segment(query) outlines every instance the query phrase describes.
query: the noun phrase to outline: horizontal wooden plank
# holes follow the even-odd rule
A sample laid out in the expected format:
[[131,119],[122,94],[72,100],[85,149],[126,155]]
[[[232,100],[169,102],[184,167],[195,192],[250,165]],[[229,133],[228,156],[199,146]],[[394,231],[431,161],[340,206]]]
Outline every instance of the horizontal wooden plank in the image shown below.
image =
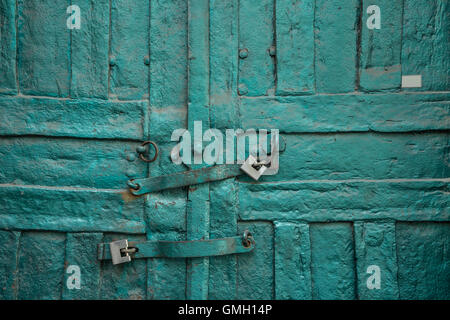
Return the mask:
[[0,184],[13,183],[22,185],[69,186],[120,189],[128,188],[126,182],[131,178],[145,177],[147,172],[147,164],[139,159],[136,150],[140,142],[62,138],[49,138],[26,136],[28,137],[3,137],[0,141]]
[[[280,168],[276,175],[262,177],[259,181],[263,182],[301,180],[334,180],[357,179],[432,178],[445,178],[450,177],[450,167],[445,156],[448,152],[448,133],[439,131],[440,132],[425,132],[418,134],[379,133],[365,133],[295,134],[281,135],[286,144],[285,151],[280,154]],[[251,178],[238,177],[240,180],[251,181]]]
[[243,128],[251,128],[278,129],[282,132],[339,132],[362,131],[401,132],[428,130],[445,130],[450,129],[450,92],[421,94],[412,93],[378,94],[319,95],[309,96],[258,98],[247,98],[241,99],[240,113]]
[[143,198],[135,198],[129,194],[127,190],[119,190],[75,188],[28,186],[0,185],[0,229],[13,230],[48,230],[72,232],[111,232],[145,233],[145,225],[143,217]]
[[61,99],[0,97],[0,135],[31,135],[64,136],[92,138],[131,139],[142,140],[147,132],[147,116],[148,102],[144,101],[122,102],[112,102],[93,99],[85,99],[75,100]]
[[391,219],[401,221],[449,221],[450,217],[448,193],[450,178],[439,180],[384,180],[372,181],[368,180],[326,181],[314,181],[254,184],[248,183],[239,183],[240,218],[244,220],[269,220],[284,221],[289,220],[317,222],[324,221],[345,221],[368,220]]

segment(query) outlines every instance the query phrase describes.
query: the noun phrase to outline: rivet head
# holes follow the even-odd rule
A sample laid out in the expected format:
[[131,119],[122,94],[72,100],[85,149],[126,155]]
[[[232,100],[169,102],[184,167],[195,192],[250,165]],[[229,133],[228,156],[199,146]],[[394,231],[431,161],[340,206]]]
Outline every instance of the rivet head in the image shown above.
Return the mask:
[[146,56],[144,59],[144,64],[146,65],[150,65],[150,60],[149,56]]
[[137,174],[135,170],[131,169],[127,170],[125,174],[126,174],[127,177],[131,178],[136,176]]
[[110,57],[109,64],[111,66],[115,66],[116,65],[116,61],[115,57]]
[[247,86],[244,84],[240,84],[238,88],[238,91],[239,95],[246,95],[248,92]]
[[275,56],[276,54],[276,48],[275,46],[271,46],[269,49],[269,55],[271,56]]
[[239,57],[242,59],[244,59],[248,57],[248,49],[244,48],[245,49],[240,49],[239,52]]
[[131,162],[135,161],[136,157],[137,156],[133,153],[129,153],[126,158],[127,160]]

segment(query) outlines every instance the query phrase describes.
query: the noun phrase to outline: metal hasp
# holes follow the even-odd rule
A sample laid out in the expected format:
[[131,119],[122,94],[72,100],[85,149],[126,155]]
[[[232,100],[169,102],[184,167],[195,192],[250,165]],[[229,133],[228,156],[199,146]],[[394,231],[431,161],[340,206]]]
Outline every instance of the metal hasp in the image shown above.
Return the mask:
[[98,260],[107,260],[112,259],[112,264],[119,264],[129,262],[133,259],[146,258],[189,258],[200,257],[219,256],[249,252],[253,250],[255,246],[255,242],[251,233],[247,229],[242,236],[238,236],[219,239],[200,240],[188,241],[156,241],[134,242],[129,242],[125,239],[116,241],[109,243],[104,243],[98,244]]

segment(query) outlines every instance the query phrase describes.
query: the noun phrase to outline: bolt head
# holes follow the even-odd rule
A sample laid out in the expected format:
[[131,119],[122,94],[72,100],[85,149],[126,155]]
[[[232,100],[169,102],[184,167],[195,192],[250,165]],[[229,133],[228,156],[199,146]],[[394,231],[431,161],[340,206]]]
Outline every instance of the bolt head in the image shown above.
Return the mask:
[[240,84],[238,88],[238,91],[239,95],[246,95],[248,93],[248,89],[246,85],[244,84]]
[[248,49],[244,48],[245,49],[240,49],[239,52],[239,57],[242,59],[244,59],[248,57]]
[[275,56],[276,54],[276,48],[275,46],[271,46],[269,49],[269,52],[270,56]]
[[125,174],[126,174],[127,177],[132,178],[136,176],[137,174],[135,170],[131,169],[127,170]]
[[136,149],[139,154],[141,154],[145,153],[147,149],[146,146],[143,146],[141,145],[136,148]]

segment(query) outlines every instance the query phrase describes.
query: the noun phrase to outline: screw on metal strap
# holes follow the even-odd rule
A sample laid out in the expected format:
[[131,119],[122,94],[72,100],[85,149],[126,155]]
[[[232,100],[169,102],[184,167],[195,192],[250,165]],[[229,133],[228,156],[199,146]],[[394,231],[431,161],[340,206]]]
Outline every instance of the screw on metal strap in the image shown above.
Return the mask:
[[[157,159],[159,152],[159,150],[155,142],[151,141],[144,141],[137,149],[138,154],[139,152],[139,158],[144,161],[147,162],[153,162]],[[145,158],[144,153],[146,153],[147,148],[144,147],[149,144],[152,145],[155,151],[155,154],[153,158],[151,159],[149,159]]]

